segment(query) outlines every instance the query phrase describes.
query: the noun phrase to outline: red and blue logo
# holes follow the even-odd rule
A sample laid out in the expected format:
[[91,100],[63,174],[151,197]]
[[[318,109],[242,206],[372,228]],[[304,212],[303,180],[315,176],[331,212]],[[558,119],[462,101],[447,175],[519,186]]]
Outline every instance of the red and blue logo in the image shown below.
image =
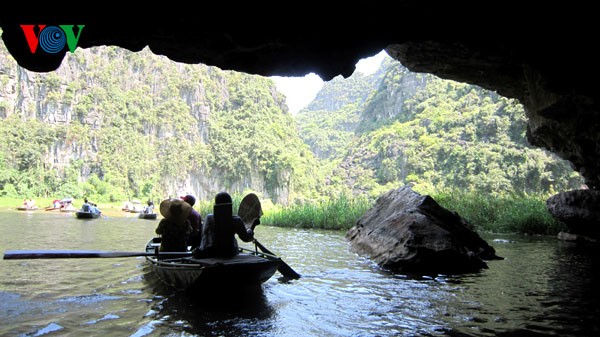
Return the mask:
[[[64,50],[66,45],[72,54],[76,48],[83,29],[86,25],[77,25],[77,34],[75,31],[75,25],[67,25],[49,26],[40,24],[34,25],[22,24],[20,26],[23,31],[31,53],[34,54],[38,51],[38,46],[45,52],[51,54],[55,54]],[[36,26],[38,32],[36,35]]]

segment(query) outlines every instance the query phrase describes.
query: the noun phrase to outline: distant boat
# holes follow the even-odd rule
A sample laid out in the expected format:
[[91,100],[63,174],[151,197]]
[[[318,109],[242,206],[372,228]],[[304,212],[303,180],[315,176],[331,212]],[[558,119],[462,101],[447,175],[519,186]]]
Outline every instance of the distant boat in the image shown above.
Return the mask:
[[30,207],[25,205],[21,205],[17,207],[17,210],[24,211],[32,211],[40,209],[36,206],[34,206]]
[[101,213],[97,212],[87,212],[79,210],[75,212],[77,218],[80,219],[95,219],[100,217]]
[[132,201],[131,202],[131,207],[128,211],[132,213],[142,213],[144,208],[140,200],[134,200]]
[[61,207],[60,212],[76,212],[77,210],[77,208],[70,203],[64,205],[66,206],[62,208]]
[[56,210],[62,212],[74,212],[78,210],[72,204],[73,199],[71,198],[65,198],[61,200],[56,199],[52,201],[52,206],[46,207],[45,210],[48,211],[52,211]]
[[138,218],[143,219],[148,219],[153,220],[157,219],[157,213],[139,213]]

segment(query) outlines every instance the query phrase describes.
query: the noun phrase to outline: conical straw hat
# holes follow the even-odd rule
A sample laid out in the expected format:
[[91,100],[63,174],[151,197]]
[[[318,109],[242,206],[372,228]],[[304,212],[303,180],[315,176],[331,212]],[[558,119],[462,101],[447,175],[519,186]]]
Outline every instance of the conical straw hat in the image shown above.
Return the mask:
[[160,204],[159,209],[164,218],[170,221],[178,224],[183,223],[187,220],[192,210],[192,206],[183,200],[179,199],[172,198],[163,200]]
[[260,218],[263,214],[261,204],[259,199],[257,195],[253,193],[250,193],[243,198],[239,206],[238,214],[244,223],[247,227],[251,227],[255,219]]

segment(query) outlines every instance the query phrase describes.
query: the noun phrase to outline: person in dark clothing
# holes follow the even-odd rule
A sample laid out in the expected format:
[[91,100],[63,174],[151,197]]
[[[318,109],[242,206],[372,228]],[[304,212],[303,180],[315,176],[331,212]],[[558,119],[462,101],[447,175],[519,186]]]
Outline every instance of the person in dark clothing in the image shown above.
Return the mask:
[[147,202],[147,206],[144,207],[143,212],[145,214],[153,214],[154,212],[154,205],[153,201],[149,200]]
[[194,204],[195,206],[196,198],[192,195],[181,196],[181,199],[188,203],[192,208],[188,219],[192,228],[192,232],[189,237],[188,245],[193,249],[197,248],[200,244],[201,240],[202,222],[202,218],[200,213],[193,208]]
[[192,208],[189,204],[180,199],[172,199],[164,199],[159,206],[160,212],[164,218],[159,223],[155,231],[155,232],[161,236],[161,242],[160,251],[167,252],[172,252],[187,251],[187,246],[188,238],[192,231],[192,229],[188,219],[191,212]]
[[91,205],[86,197],[85,199],[84,197],[84,203],[82,204],[81,211],[84,212],[91,212]]
[[212,214],[208,214],[202,228],[202,235],[200,247],[194,252],[194,256],[199,257],[231,257],[239,254],[238,244],[235,235],[237,234],[240,239],[245,242],[251,242],[254,237],[254,233],[252,229],[246,227],[240,217],[233,214],[231,196],[225,192],[221,192],[216,195],[214,209]]

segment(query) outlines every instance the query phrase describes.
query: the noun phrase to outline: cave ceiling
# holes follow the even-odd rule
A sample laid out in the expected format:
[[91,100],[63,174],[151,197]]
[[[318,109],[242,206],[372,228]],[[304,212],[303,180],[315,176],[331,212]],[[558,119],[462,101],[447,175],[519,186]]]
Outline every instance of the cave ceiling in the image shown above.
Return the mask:
[[525,68],[541,73],[553,90],[564,92],[571,90],[591,94],[585,83],[590,75],[597,73],[595,47],[595,35],[583,18],[576,23],[565,21],[570,13],[589,16],[593,8],[543,7],[528,9],[518,2],[506,1],[499,3],[489,2],[393,1],[359,1],[323,7],[323,3],[309,1],[300,3],[259,5],[255,2],[241,2],[203,3],[190,7],[191,2],[170,4],[157,10],[157,6],[124,9],[116,2],[90,3],[77,11],[66,6],[17,4],[13,10],[0,12],[0,24],[3,41],[20,66],[32,71],[45,72],[56,70],[69,50],[65,47],[58,53],[30,52],[21,25],[85,25],[77,42],[78,49],[112,44],[133,51],[139,51],[148,46],[155,54],[166,56],[174,61],[193,64],[200,63],[258,75],[302,76],[313,71],[327,81],[338,75],[346,77],[352,74],[357,61],[387,48],[389,54],[414,71],[433,73],[441,77],[468,82],[501,92],[507,96],[520,98],[524,95],[523,72]]

